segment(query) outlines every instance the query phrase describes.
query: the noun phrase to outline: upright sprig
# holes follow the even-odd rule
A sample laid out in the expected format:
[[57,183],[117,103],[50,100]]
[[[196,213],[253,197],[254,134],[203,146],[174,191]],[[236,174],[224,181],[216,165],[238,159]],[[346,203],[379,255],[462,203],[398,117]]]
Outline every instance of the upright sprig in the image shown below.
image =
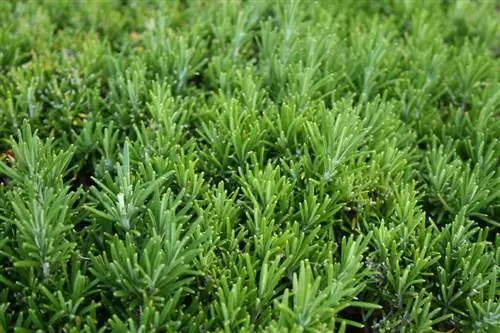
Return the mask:
[[[114,227],[121,228],[126,231],[135,228],[134,224],[134,219],[140,211],[144,209],[145,202],[153,192],[157,190],[168,178],[172,173],[159,176],[157,179],[146,182],[142,182],[141,178],[135,177],[133,171],[131,170],[128,143],[125,143],[121,157],[121,163],[117,163],[116,170],[117,174],[114,180],[109,172],[105,176],[103,181],[93,178],[98,187],[93,186],[90,190],[97,203],[103,206],[103,211],[92,206],[87,207],[97,217],[109,222],[112,222]],[[108,227],[104,229],[110,230]]]
[[11,253],[15,268],[34,269],[31,273],[38,273],[41,278],[48,279],[54,270],[58,270],[68,259],[75,244],[71,243],[68,237],[68,232],[72,229],[74,221],[70,221],[72,214],[71,210],[80,193],[71,192],[69,186],[65,184],[63,176],[68,173],[68,166],[73,153],[71,149],[60,153],[54,150],[51,140],[44,143],[32,132],[28,123],[24,122],[22,128],[18,133],[17,141],[12,143],[12,151],[15,158],[14,166],[9,166],[0,161],[0,172],[9,178],[14,188],[9,192],[10,200],[14,214],[14,219],[8,223],[14,223],[12,231],[17,237],[17,243],[15,252]]

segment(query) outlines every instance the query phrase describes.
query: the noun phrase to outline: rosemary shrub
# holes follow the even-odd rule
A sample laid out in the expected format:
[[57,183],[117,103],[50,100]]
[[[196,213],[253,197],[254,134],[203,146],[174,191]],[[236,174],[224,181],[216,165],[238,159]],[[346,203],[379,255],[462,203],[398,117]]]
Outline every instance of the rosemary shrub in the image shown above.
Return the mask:
[[0,332],[420,332],[500,332],[500,81],[500,8],[496,0],[424,1],[410,0],[342,1],[195,1],[132,0],[62,1],[0,1],[0,323]]

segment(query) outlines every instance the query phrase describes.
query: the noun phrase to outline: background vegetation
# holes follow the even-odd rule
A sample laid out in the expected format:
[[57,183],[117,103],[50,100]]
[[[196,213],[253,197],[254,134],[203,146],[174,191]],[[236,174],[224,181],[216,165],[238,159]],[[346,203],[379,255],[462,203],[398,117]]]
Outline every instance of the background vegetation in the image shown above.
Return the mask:
[[0,332],[434,332],[499,332],[500,208],[500,20],[497,1],[344,0],[340,1],[78,1],[0,1],[0,218]]

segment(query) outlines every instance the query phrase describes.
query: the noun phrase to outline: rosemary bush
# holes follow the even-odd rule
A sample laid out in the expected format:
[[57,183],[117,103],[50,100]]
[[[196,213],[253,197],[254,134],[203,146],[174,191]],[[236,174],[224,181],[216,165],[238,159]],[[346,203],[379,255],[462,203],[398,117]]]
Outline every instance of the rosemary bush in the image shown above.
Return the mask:
[[60,1],[0,1],[0,332],[500,332],[500,77],[500,6],[495,0],[423,1],[380,0],[304,1],[193,1],[134,0]]

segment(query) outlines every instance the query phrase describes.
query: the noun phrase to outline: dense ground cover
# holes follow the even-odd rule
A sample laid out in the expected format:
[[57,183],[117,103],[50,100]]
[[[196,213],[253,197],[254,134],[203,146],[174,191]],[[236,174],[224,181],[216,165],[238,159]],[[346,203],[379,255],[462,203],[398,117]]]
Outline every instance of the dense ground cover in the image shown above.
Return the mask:
[[500,18],[496,1],[189,1],[57,1],[0,1],[0,239],[0,332],[342,332],[499,332],[500,210]]

